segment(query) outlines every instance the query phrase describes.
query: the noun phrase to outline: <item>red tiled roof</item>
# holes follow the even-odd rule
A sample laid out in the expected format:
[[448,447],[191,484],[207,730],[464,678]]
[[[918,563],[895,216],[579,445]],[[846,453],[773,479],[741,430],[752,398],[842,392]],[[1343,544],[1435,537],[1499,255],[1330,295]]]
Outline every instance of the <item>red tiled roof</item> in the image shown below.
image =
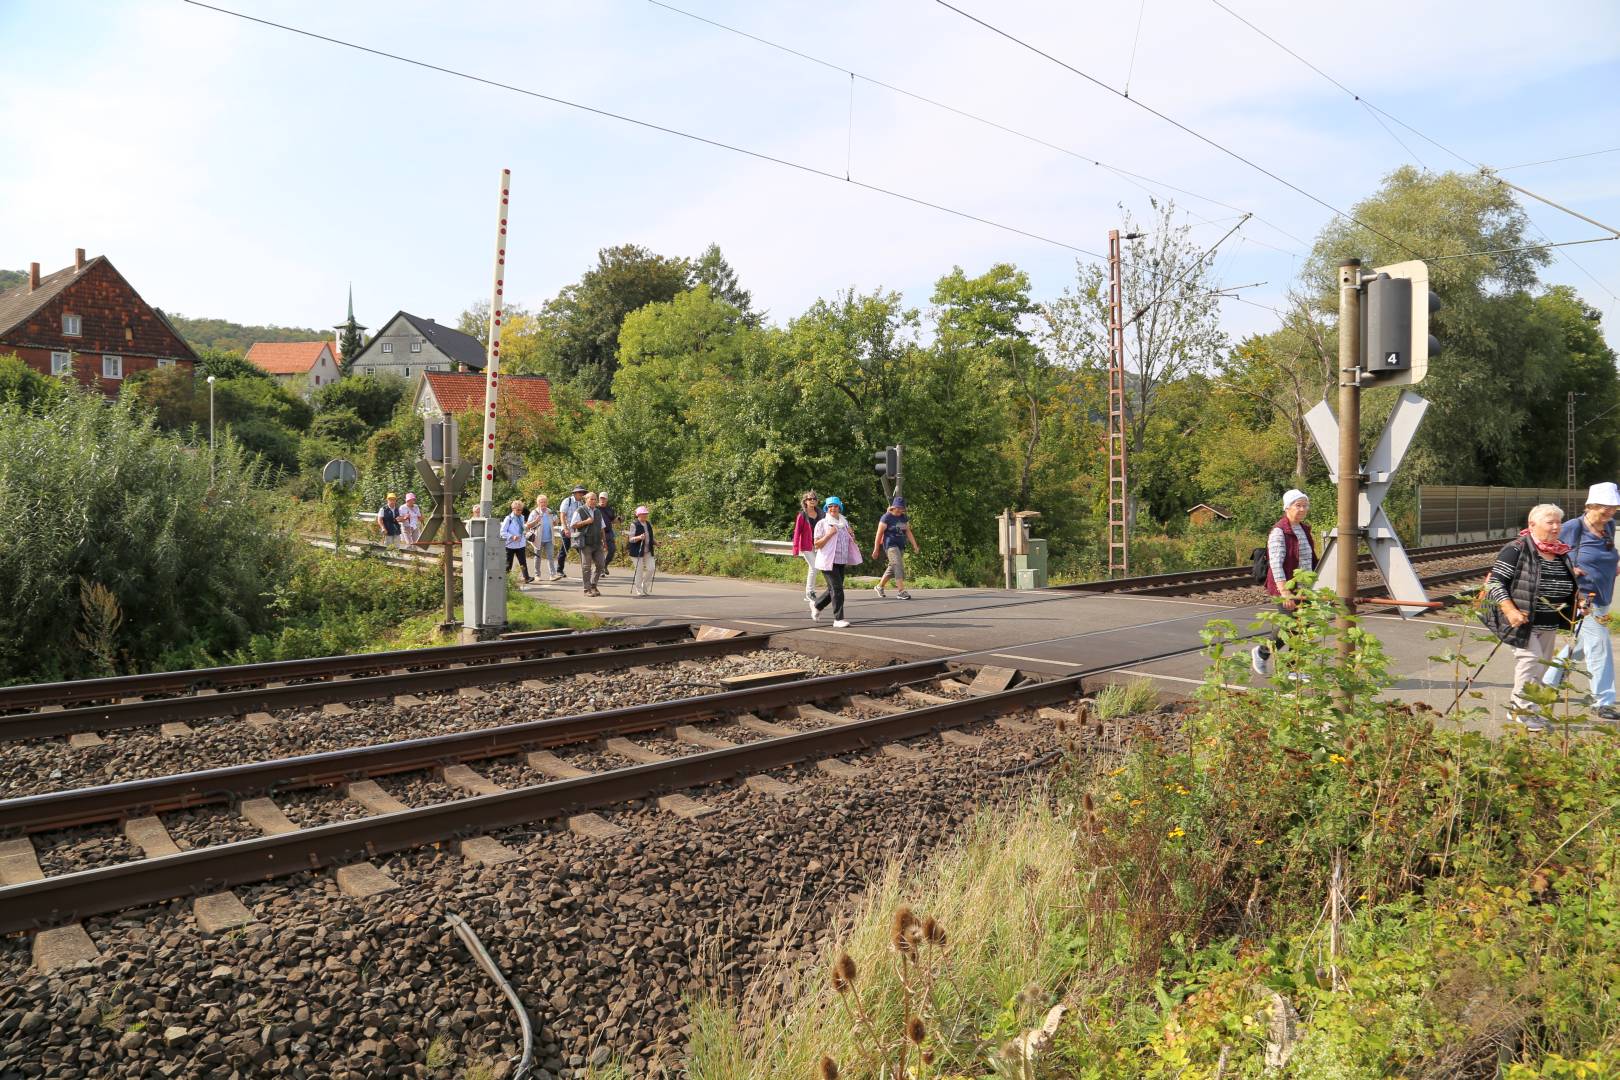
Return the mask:
[[257,342],[250,347],[245,358],[250,363],[271,374],[280,375],[305,374],[311,371],[319,359],[322,349],[331,347],[331,341],[306,341],[302,342]]
[[[429,371],[423,374],[440,409],[458,413],[471,409],[482,409],[485,391],[485,377],[483,373],[457,373]],[[542,376],[504,375],[499,380],[498,403],[503,405],[514,404],[525,406],[541,413],[551,413],[554,408],[550,396],[549,380]]]

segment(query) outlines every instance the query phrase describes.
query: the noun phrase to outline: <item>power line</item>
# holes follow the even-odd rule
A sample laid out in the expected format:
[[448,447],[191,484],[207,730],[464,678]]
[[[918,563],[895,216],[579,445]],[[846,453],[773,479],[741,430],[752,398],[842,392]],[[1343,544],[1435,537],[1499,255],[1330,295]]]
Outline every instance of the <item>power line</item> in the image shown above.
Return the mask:
[[[1385,117],[1470,167],[1489,176],[1495,171],[1447,146],[1364,98],[1220,0],[1210,0],[1213,4],[1289,55],[1361,104],[1374,118]],[[1549,243],[1535,246],[1555,249],[1555,255],[1567,261],[1581,271],[1600,289],[1616,299],[1620,298],[1570,254],[1556,250],[1564,245],[1552,243],[1549,235],[1526,213],[1526,221]],[[1492,176],[1497,182],[1516,189],[1590,223],[1591,219],[1553,203],[1534,193]],[[1533,162],[1509,168],[1515,168],[1619,151],[1618,147],[1569,157],[1550,159],[1546,162]],[[1428,170],[1428,166],[1380,120],[1380,124],[1423,169]]]
[[504,90],[743,155],[762,161],[853,186],[1101,260],[1107,256],[1079,246],[896,190],[842,176],[831,171],[645,120],[421,60],[261,18],[196,0],[183,0],[194,6],[280,30],[499,89]]
[[1444,255],[1429,256],[1426,261],[1439,261],[1478,256],[1509,254],[1530,251],[1537,251],[1609,241],[1620,240],[1620,235],[1616,235],[1559,242],[1552,242],[1515,247],[1491,249]]
[[1327,209],[1336,215],[1387,241],[1418,258],[1417,253],[1406,245],[1246,157],[1135,98],[1128,97],[1107,83],[998,27],[955,6],[946,0],[934,0],[940,5],[1017,45],[1049,61],[1140,108]]
[[1524,163],[1498,168],[1494,171],[1500,172],[1543,165],[1620,152],[1620,147],[1615,147],[1595,151]]
[[[1153,187],[1165,189],[1241,213],[1254,213],[1246,209],[1185,188],[1099,160],[1095,156],[1057,144],[1041,137],[917,92],[857,71],[840,64],[660,0],[647,0],[652,5],[793,56],[803,60],[983,125],[1114,173],[1129,182],[1141,181],[1154,187],[1134,184],[1152,195],[1161,196]],[[1292,240],[1308,247],[1310,243],[1256,214],[1255,219]]]
[[1225,241],[1235,233],[1250,219],[1246,216],[1236,224],[1207,250],[1196,258],[1188,261],[1187,265],[1180,274],[1162,286],[1158,293],[1145,304],[1138,308],[1128,320],[1121,326],[1121,330],[1128,328],[1161,301],[1169,289],[1187,277],[1192,271],[1205,263]]

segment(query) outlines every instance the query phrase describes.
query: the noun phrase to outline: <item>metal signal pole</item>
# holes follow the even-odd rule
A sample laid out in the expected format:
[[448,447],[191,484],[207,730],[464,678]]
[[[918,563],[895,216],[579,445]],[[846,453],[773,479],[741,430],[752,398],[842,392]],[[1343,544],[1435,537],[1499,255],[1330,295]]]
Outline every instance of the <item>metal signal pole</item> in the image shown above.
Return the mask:
[[1361,326],[1360,259],[1344,260],[1339,267],[1339,444],[1337,518],[1337,580],[1335,588],[1345,607],[1346,614],[1339,622],[1338,652],[1342,662],[1348,662],[1352,650],[1348,630],[1356,609],[1357,569],[1360,544],[1359,503],[1362,480],[1359,443],[1360,411],[1360,373]]
[[1109,399],[1108,426],[1109,480],[1109,577],[1124,576],[1129,574],[1128,531],[1127,443],[1126,439],[1123,295],[1121,271],[1121,239],[1118,229],[1109,232]]
[[480,507],[485,521],[491,520],[495,462],[496,426],[500,352],[504,302],[504,269],[508,219],[510,169],[503,169],[501,173],[494,280],[490,311],[489,341],[487,350],[485,412],[480,495]]
[[1567,396],[1567,456],[1566,487],[1570,492],[1576,489],[1576,420],[1575,403],[1577,395],[1574,391],[1570,391]]

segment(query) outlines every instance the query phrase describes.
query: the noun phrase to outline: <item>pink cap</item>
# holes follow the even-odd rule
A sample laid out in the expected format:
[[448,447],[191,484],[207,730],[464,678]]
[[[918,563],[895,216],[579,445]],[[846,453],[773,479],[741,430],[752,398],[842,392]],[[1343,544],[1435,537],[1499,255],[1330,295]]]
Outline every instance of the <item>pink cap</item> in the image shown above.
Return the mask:
[[638,515],[651,513],[645,505],[635,507],[634,514]]

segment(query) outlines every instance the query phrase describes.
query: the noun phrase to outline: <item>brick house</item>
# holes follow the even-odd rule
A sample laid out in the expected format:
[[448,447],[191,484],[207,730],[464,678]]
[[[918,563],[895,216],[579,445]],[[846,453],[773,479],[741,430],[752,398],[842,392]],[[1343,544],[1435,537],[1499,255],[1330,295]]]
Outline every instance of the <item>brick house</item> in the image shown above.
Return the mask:
[[198,356],[159,310],[147,304],[104,255],[87,260],[83,248],[76,250],[73,265],[42,277],[38,262],[31,264],[27,281],[0,294],[0,354],[15,353],[32,369],[46,375],[69,376],[86,387],[98,384],[105,395],[117,396],[124,380],[143,370],[179,365],[192,369]]
[[305,342],[254,342],[245,355],[246,361],[271,375],[291,391],[307,399],[318,388],[336,381],[340,377],[337,343],[332,341],[309,341]]

